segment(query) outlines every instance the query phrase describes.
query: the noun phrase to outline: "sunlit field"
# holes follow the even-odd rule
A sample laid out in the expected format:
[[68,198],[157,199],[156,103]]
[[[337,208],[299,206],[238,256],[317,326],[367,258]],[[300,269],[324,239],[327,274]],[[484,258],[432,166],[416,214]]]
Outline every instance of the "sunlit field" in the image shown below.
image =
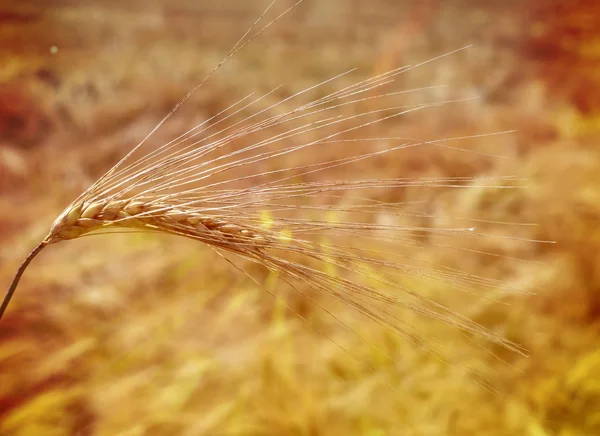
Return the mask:
[[[328,190],[260,203],[245,215],[254,231],[272,235],[281,258],[314,267],[314,275],[289,276],[280,262],[280,270],[185,237],[123,229],[49,245],[29,266],[0,324],[0,435],[368,435],[485,435],[571,436],[600,434],[600,26],[598,8],[576,0],[559,8],[550,1],[479,1],[305,0],[236,53],[152,135],[143,151],[153,151],[192,128],[221,118],[255,98],[255,103],[223,121],[225,126],[259,111],[272,118],[294,112],[294,108],[408,65],[416,66],[390,78],[390,83],[355,93],[353,105],[329,104],[327,113],[310,114],[311,129],[264,147],[269,151],[315,141],[347,125],[334,121],[359,119],[358,128],[319,146],[233,168],[218,180],[236,179],[231,189],[250,189],[289,168],[289,189],[330,186]],[[216,67],[266,9],[270,1],[171,1],[7,0],[0,5],[0,288],[4,293],[23,259],[47,234],[52,223],[67,206],[149,134],[166,114]],[[296,126],[278,125],[243,135],[226,152],[265,141]],[[368,189],[332,190],[331,180],[374,180]],[[296,2],[278,0],[256,29],[273,21]],[[356,156],[369,157],[312,172],[318,162],[344,162]],[[368,258],[343,257],[348,253],[368,254]],[[397,150],[399,138],[412,144]],[[307,257],[305,247],[318,247]]]

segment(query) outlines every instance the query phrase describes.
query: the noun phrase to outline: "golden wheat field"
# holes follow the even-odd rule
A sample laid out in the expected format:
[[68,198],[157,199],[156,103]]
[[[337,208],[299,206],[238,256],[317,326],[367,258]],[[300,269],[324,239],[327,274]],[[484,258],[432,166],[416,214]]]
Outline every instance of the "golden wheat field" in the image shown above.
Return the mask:
[[[0,324],[0,436],[124,435],[222,435],[591,436],[600,434],[600,25],[600,8],[587,1],[371,0],[277,0],[256,27],[251,27],[271,3],[263,0],[54,0],[2,1],[0,11],[0,292],[8,288],[23,259],[46,235],[60,213],[147,136],[171,109],[224,59],[248,29],[266,29],[232,56],[145,142],[133,161],[93,192],[107,196],[114,188],[135,197],[144,188],[145,215],[129,227],[100,222],[109,215],[79,213],[113,234],[91,234],[49,245],[29,265]],[[162,147],[194,128],[197,135],[173,144],[173,154],[160,161]],[[122,206],[109,219],[134,207],[116,197]]]

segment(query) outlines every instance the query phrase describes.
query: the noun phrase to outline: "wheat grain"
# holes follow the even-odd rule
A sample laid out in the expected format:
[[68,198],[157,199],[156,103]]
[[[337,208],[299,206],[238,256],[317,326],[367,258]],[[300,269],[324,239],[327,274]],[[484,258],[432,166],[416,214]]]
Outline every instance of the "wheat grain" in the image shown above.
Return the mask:
[[[155,231],[187,237],[251,260],[283,275],[292,286],[336,319],[335,315],[293,283],[301,283],[354,309],[372,321],[444,360],[450,360],[443,346],[425,335],[396,311],[401,309],[449,324],[465,332],[520,353],[525,351],[518,345],[422,295],[406,283],[406,278],[437,280],[450,289],[473,293],[472,287],[494,289],[503,285],[500,281],[459,271],[402,253],[402,248],[418,246],[420,237],[458,234],[470,237],[495,236],[477,232],[473,224],[446,228],[422,225],[380,223],[377,218],[383,214],[391,218],[432,219],[433,213],[411,212],[408,204],[372,200],[365,192],[414,188],[469,188],[483,186],[500,189],[519,187],[517,178],[479,178],[457,177],[409,179],[379,179],[310,181],[312,176],[413,147],[438,147],[460,149],[447,144],[466,137],[430,140],[396,137],[356,137],[357,133],[377,124],[414,112],[471,99],[436,100],[404,105],[382,103],[381,108],[365,110],[360,107],[365,102],[381,102],[424,89],[384,92],[397,76],[436,59],[418,65],[402,67],[344,87],[312,101],[296,103],[290,110],[282,108],[350,73],[345,73],[311,87],[259,110],[251,110],[273,94],[249,95],[168,143],[134,157],[147,143],[151,136],[191,94],[187,95],[144,140],[78,198],[56,219],[48,235],[19,268],[0,309],[1,318],[27,265],[47,245],[108,229],[122,228]],[[304,151],[357,144],[383,143],[392,145],[376,151],[358,152],[348,157],[290,164],[288,159]],[[224,59],[194,91],[205,83],[221,65],[287,12],[285,11],[253,35],[257,21]],[[345,274],[366,278],[370,285],[342,276]],[[343,274],[329,273],[323,265],[339,269]],[[303,212],[320,214],[320,217],[302,217]],[[390,248],[386,250],[373,248],[375,242]],[[277,169],[264,169],[264,162],[270,162]],[[336,220],[326,218],[333,213],[345,218]]]

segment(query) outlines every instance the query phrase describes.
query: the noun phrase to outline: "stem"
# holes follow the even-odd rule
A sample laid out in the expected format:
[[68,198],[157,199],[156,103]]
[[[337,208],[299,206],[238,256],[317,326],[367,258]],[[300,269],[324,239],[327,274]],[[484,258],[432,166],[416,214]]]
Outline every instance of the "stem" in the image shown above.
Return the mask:
[[1,319],[15,291],[21,277],[25,270],[29,264],[33,259],[48,243],[48,242],[44,240],[33,250],[23,262],[16,273],[10,286],[8,290],[0,308],[0,319]]

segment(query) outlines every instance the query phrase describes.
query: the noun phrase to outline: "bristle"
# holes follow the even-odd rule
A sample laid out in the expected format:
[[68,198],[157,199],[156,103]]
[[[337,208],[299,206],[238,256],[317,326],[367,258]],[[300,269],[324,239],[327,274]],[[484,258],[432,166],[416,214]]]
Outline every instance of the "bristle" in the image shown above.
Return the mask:
[[[523,350],[514,343],[426,297],[408,283],[428,278],[454,291],[476,294],[473,288],[488,290],[503,287],[500,281],[455,270],[448,266],[417,258],[410,250],[424,245],[443,246],[435,238],[447,236],[489,237],[473,224],[486,221],[456,217],[457,226],[441,227],[426,223],[436,215],[410,209],[410,203],[377,200],[373,193],[390,192],[397,196],[411,187],[435,190],[476,188],[515,189],[521,186],[518,178],[498,177],[361,178],[361,161],[396,157],[408,149],[440,147],[462,152],[472,151],[450,146],[448,142],[508,133],[500,132],[450,138],[424,139],[394,136],[367,136],[371,127],[415,113],[470,101],[471,97],[443,100],[427,99],[427,89],[389,90],[401,74],[440,60],[454,52],[411,66],[405,66],[327,93],[325,89],[353,72],[345,72],[260,109],[256,108],[272,94],[245,97],[182,135],[154,150],[147,141],[191,94],[187,95],[136,147],[69,206],[54,223],[44,245],[107,229],[151,230],[187,237],[252,261],[350,307],[359,314],[445,361],[451,360],[440,345],[401,317],[406,311],[444,324],[521,354]],[[201,87],[219,67],[288,11],[251,34],[259,19],[215,69],[193,91]],[[394,101],[410,93],[425,95],[423,102],[414,104]],[[357,176],[346,179],[320,179],[340,169]],[[336,147],[344,147],[344,157],[326,157]],[[147,146],[147,154],[136,160],[131,156]],[[350,237],[351,243],[338,242],[341,237]],[[318,96],[306,102],[312,92]],[[380,107],[365,106],[365,101]],[[469,248],[455,248],[464,253]]]

